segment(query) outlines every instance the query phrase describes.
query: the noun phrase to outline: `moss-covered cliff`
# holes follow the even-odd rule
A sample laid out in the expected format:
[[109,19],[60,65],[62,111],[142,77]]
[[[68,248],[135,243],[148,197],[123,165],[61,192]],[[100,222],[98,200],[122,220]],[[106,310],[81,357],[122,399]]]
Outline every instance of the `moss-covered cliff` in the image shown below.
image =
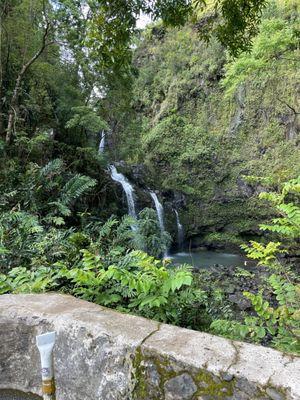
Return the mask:
[[225,240],[234,241],[254,231],[258,221],[266,215],[267,210],[258,205],[256,195],[261,189],[261,185],[249,183],[245,176],[265,176],[274,185],[300,173],[299,147],[300,107],[298,102],[300,74],[299,30],[297,24],[299,13],[299,2],[291,0],[271,2],[264,15],[259,34],[254,41],[251,53],[245,53],[235,59],[230,59],[218,43],[213,40],[208,46],[200,41],[192,25],[179,29],[168,30],[158,25],[148,28],[139,43],[135,53],[135,62],[137,73],[133,89],[134,97],[132,105],[135,112],[135,118],[119,136],[119,157],[130,163],[144,163],[151,173],[148,183],[165,194],[165,200],[172,198],[173,191],[181,194],[185,204],[180,213],[189,236],[201,234],[209,241],[220,238],[220,233],[226,233]]

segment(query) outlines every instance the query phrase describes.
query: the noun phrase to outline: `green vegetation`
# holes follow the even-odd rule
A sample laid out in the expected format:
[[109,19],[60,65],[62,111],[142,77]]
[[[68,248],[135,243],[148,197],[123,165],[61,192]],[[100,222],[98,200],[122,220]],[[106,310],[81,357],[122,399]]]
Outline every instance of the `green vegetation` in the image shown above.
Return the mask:
[[[272,273],[266,278],[265,286],[256,294],[247,292],[243,293],[251,302],[256,315],[245,317],[243,322],[227,320],[216,320],[210,325],[215,332],[239,339],[244,339],[248,337],[251,341],[260,342],[269,334],[272,339],[272,344],[279,349],[299,353],[300,349],[300,284],[296,282],[295,275],[291,267],[278,258],[280,254],[289,252],[296,243],[289,241],[291,237],[297,240],[300,236],[300,176],[299,178],[285,183],[280,194],[274,193],[263,193],[259,196],[274,203],[281,216],[274,219],[270,225],[261,225],[261,229],[276,232],[285,242],[271,242],[263,244],[252,241],[250,246],[242,246],[247,253],[249,258],[257,260],[259,265],[264,267]],[[265,300],[263,292],[266,288],[270,289],[276,299],[275,306],[271,306],[269,301]]]
[[[299,107],[297,96],[299,77],[299,3],[295,0],[263,0],[173,1],[89,2],[34,0],[3,0],[0,8],[0,294],[40,292],[57,290],[123,311],[186,327],[273,346],[284,351],[299,353],[299,260],[300,214]],[[188,265],[176,266],[162,257],[177,238],[175,213],[178,209],[190,247],[229,248],[242,249],[259,267],[195,271]],[[133,182],[138,219],[128,217],[121,186],[111,179],[108,170],[111,162]],[[165,207],[165,224],[168,232],[163,233],[148,191],[156,190]],[[141,31],[135,27],[140,12],[152,17],[154,22]],[[105,131],[105,152],[98,154],[99,133]]]
[[131,124],[126,123],[120,132],[118,141],[119,157],[133,164],[142,163],[148,167],[150,178],[155,176],[155,185],[165,192],[176,191],[185,197],[186,205],[181,214],[189,236],[217,233],[231,235],[230,242],[239,243],[260,235],[257,229],[258,224],[270,216],[270,209],[257,199],[257,194],[266,186],[248,181],[247,176],[256,175],[269,178],[268,188],[276,189],[279,184],[300,174],[299,151],[299,106],[297,100],[297,83],[299,79],[299,4],[294,1],[273,1],[264,12],[259,34],[254,38],[252,50],[233,59],[226,53],[218,41],[213,38],[209,46],[199,41],[192,24],[180,29],[167,30],[160,26],[149,27],[144,34],[134,56],[137,73],[133,88],[135,117]]
[[12,291],[16,293],[37,292],[48,290],[57,290],[64,291],[93,302],[107,306],[114,307],[121,311],[129,312],[171,323],[180,323],[182,313],[189,309],[196,300],[201,297],[202,292],[198,290],[190,290],[192,275],[188,267],[181,267],[177,269],[168,269],[159,261],[142,252],[132,251],[122,257],[117,253],[119,249],[114,248],[109,256],[114,258],[115,263],[110,265],[107,258],[92,253],[88,250],[81,250],[82,256],[76,265],[70,268],[68,264],[61,262],[54,263],[52,268],[41,267],[36,270],[29,270],[24,267],[13,268],[7,275],[3,275],[0,290],[1,294]]
[[136,226],[137,229],[134,238],[137,247],[142,249],[147,253],[157,258],[166,253],[171,243],[172,239],[168,232],[161,232],[160,229],[159,224],[156,213],[153,209],[145,208],[139,213],[139,217]]

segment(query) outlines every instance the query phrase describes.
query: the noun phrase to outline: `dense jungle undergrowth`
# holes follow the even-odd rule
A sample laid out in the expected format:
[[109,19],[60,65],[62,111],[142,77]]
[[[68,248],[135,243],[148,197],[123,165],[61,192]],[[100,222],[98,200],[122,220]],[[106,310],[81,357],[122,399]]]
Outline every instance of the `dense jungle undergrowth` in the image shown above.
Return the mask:
[[[274,347],[292,353],[300,353],[300,324],[299,247],[300,232],[299,71],[299,3],[291,0],[233,2],[226,0],[217,2],[215,7],[200,2],[121,2],[118,8],[111,2],[90,1],[85,9],[80,2],[27,0],[5,0],[0,5],[0,294],[60,291],[103,305],[172,324]],[[216,266],[197,270],[188,265],[173,265],[171,259],[161,257],[170,246],[177,247],[176,228],[173,209],[178,210],[185,231],[186,243],[189,247],[233,248],[245,253],[252,263],[244,268]],[[136,219],[128,215],[121,188],[111,179],[108,166],[114,162],[131,180],[138,198]],[[145,192],[156,190],[165,207],[166,231],[162,232],[157,215]],[[141,32],[134,27],[140,11],[156,19]],[[100,131],[105,132],[105,152],[98,152]]]

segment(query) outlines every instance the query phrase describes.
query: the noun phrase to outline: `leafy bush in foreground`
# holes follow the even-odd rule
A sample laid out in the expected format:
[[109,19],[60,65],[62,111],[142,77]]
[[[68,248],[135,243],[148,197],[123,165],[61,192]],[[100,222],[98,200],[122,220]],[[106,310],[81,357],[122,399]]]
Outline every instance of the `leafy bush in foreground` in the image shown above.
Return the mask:
[[57,262],[52,268],[46,267],[31,271],[23,267],[14,268],[6,275],[0,275],[0,293],[12,292],[16,293],[37,292],[49,290],[60,290],[99,304],[114,307],[121,311],[131,312],[162,321],[174,323],[180,323],[181,314],[197,300],[201,300],[206,296],[201,290],[191,290],[193,278],[190,268],[184,265],[178,268],[167,268],[162,261],[157,260],[140,251],[131,251],[116,262],[108,266],[102,256],[87,250],[82,250],[82,258],[78,265],[70,268],[62,262]]

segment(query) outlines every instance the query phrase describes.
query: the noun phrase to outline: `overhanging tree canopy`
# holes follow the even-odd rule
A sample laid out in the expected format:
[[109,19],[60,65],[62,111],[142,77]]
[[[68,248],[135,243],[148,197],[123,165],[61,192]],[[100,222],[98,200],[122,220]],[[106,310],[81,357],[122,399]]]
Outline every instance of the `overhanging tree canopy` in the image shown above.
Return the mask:
[[54,46],[60,53],[60,59],[68,51],[76,63],[87,102],[89,100],[96,81],[100,79],[103,86],[108,77],[117,76],[119,78],[131,68],[132,38],[137,31],[136,22],[141,13],[149,16],[154,20],[161,20],[165,25],[179,26],[190,20],[199,33],[199,37],[207,41],[213,35],[234,55],[249,48],[253,37],[257,31],[262,10],[267,0],[214,0],[210,1],[200,0],[115,0],[111,1],[97,0],[3,0],[0,6],[0,41],[1,45],[0,72],[0,133],[6,132],[6,141],[10,143],[19,114],[19,104],[25,76],[32,67],[46,52],[49,61],[49,48]]

